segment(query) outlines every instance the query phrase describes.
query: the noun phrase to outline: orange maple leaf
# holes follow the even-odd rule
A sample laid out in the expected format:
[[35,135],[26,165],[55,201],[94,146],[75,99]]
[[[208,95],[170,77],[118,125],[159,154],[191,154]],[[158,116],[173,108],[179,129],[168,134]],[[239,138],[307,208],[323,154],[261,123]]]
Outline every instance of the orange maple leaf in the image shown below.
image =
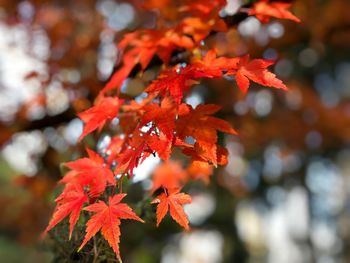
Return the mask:
[[98,100],[98,104],[91,108],[85,111],[78,114],[79,118],[86,124],[81,135],[80,136],[79,140],[83,139],[86,135],[92,132],[97,129],[101,129],[105,125],[106,121],[112,119],[117,116],[120,107],[124,100],[121,100],[116,97],[104,97]]
[[123,83],[129,75],[134,67],[136,63],[134,63],[133,58],[133,54],[125,54],[123,59],[124,63],[118,68],[116,72],[114,72],[110,79],[106,84],[102,90],[100,92],[99,96],[103,96],[109,91],[115,89],[119,89],[122,85]]
[[117,194],[109,198],[108,206],[104,201],[99,201],[95,203],[84,208],[84,210],[95,213],[90,219],[87,223],[86,235],[78,251],[80,251],[86,244],[97,232],[101,231],[103,237],[107,240],[109,244],[112,248],[116,255],[119,261],[121,261],[120,256],[119,248],[120,238],[120,219],[130,219],[145,222],[137,216],[127,204],[119,202],[127,195],[125,194]]
[[152,154],[157,153],[162,160],[166,160],[170,157],[172,142],[168,140],[164,134],[160,132],[159,136],[153,132],[152,128],[146,133],[142,132],[137,129],[133,134],[126,148],[116,159],[118,165],[115,170],[115,174],[122,173],[129,173],[129,175],[133,175],[133,170],[140,164],[148,157]]
[[153,174],[152,180],[153,182],[152,189],[149,191],[152,193],[161,187],[168,189],[180,188],[186,181],[188,176],[185,170],[183,170],[181,164],[178,162],[173,161],[169,161],[162,164],[156,168]]
[[239,57],[233,58],[221,57],[217,57],[217,53],[214,49],[210,49],[203,58],[199,59],[200,58],[195,58],[193,61],[192,67],[197,71],[202,73],[203,74],[198,76],[200,77],[215,78],[221,77],[223,76],[223,72],[226,72],[233,69],[236,69],[240,59]]
[[129,142],[129,144],[126,149],[122,151],[120,155],[116,158],[118,165],[115,170],[116,174],[128,172],[131,176],[133,174],[133,170],[144,160],[152,153],[146,151],[147,147],[147,143],[146,139],[148,134],[136,130],[133,135]]
[[167,64],[173,51],[178,48],[182,48],[189,49],[193,47],[193,41],[190,37],[186,35],[177,28],[169,28],[167,29],[159,29],[155,30],[151,29],[146,29],[126,34],[123,39],[119,44],[118,47],[122,49],[130,48],[123,60],[125,64],[133,63],[135,65],[138,63],[140,63],[143,70],[147,67],[149,63],[155,54],[157,54],[163,62]]
[[106,149],[107,159],[107,164],[111,165],[122,149],[122,147],[124,143],[124,139],[119,136],[116,136],[112,137],[110,142]]
[[239,62],[237,66],[238,67],[237,71],[233,70],[227,73],[228,75],[232,74],[236,74],[235,78],[239,88],[245,93],[249,87],[249,79],[259,84],[264,86],[273,87],[281,89],[286,90],[288,89],[284,83],[276,77],[276,75],[266,69],[275,63],[272,61],[260,59],[254,59],[249,62],[249,55],[241,57]]
[[205,160],[211,160],[215,166],[217,165],[216,154],[217,130],[230,134],[237,135],[237,133],[227,122],[223,120],[209,115],[217,112],[220,108],[220,106],[212,104],[206,105],[198,105],[194,110],[190,105],[183,106],[179,114],[179,118],[177,122],[176,134],[180,139],[184,139],[189,136],[195,139],[200,151],[206,156]]
[[209,115],[217,112],[220,108],[220,106],[212,104],[207,105],[199,105],[193,110],[191,106],[188,105],[180,107],[182,108],[179,112],[179,118],[177,122],[176,133],[177,137],[182,140],[189,136],[195,139],[194,149],[198,156],[204,160],[212,162],[217,167],[217,130],[234,135],[237,135],[237,133],[229,124],[229,123],[223,120]]
[[143,109],[145,111],[140,123],[140,126],[144,126],[148,123],[153,122],[166,136],[170,141],[173,137],[173,133],[175,128],[175,118],[177,111],[176,105],[171,97],[167,96],[162,100],[160,105],[154,103],[146,105]]
[[169,159],[171,153],[172,147],[172,141],[167,138],[164,134],[163,132],[159,132],[159,135],[155,135],[155,134],[148,136],[147,140],[147,144],[153,153],[157,153],[160,158],[166,161],[167,160]]
[[287,10],[291,5],[290,3],[278,2],[270,2],[266,0],[264,0],[255,3],[248,13],[250,15],[255,15],[261,22],[265,23],[269,22],[270,18],[272,17],[291,20],[295,22],[300,22],[300,19],[292,14],[291,12]]
[[210,165],[207,161],[197,160],[193,160],[187,169],[187,171],[191,177],[192,179],[196,180],[200,179],[204,181],[207,185],[209,183],[209,179],[213,172],[213,165]]
[[179,192],[179,189],[168,190],[168,193],[163,193],[157,196],[150,204],[154,204],[158,203],[156,214],[157,216],[157,227],[160,223],[170,209],[170,214],[172,218],[186,230],[190,230],[188,219],[183,209],[183,205],[191,203],[191,198],[189,195]]
[[62,183],[71,183],[78,184],[82,186],[89,186],[89,194],[94,197],[99,196],[105,189],[108,183],[112,185],[116,185],[116,183],[113,172],[107,167],[105,163],[103,158],[93,151],[87,148],[89,158],[85,157],[77,160],[65,163],[65,166],[72,169],[73,173],[68,173],[68,177],[61,180]]
[[220,19],[216,18],[211,19],[207,17],[199,18],[201,17],[188,17],[184,19],[183,19],[182,23],[178,26],[181,27],[184,34],[187,34],[192,36],[196,43],[198,43],[203,40],[209,35],[211,31],[223,32],[227,31],[227,27],[224,21]]
[[225,148],[220,146],[220,145],[209,143],[205,143],[201,142],[200,145],[197,141],[194,145],[186,144],[188,145],[181,145],[179,146],[184,148],[182,152],[186,155],[192,157],[192,161],[198,160],[199,161],[212,163],[216,168],[217,166],[218,165],[226,165],[228,161],[227,159],[228,153],[228,152]]
[[78,184],[68,184],[65,188],[63,192],[57,197],[55,201],[57,204],[53,216],[43,234],[44,237],[47,232],[57,225],[60,222],[69,215],[70,230],[69,231],[69,237],[70,239],[75,225],[78,219],[84,203],[88,201],[88,195],[84,191],[83,187]]
[[195,77],[193,71],[191,67],[186,67],[184,68],[175,68],[163,71],[154,82],[153,82],[146,88],[145,92],[151,93],[158,92],[162,95],[165,96],[169,93],[176,103],[180,104],[183,97],[184,92],[187,91],[192,84],[197,83],[191,78]]

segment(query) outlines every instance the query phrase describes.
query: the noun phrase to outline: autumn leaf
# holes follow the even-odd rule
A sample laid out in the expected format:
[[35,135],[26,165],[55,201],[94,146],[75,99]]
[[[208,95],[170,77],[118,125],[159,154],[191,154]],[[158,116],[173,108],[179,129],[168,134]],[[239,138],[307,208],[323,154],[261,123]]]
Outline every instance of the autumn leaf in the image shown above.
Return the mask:
[[236,69],[240,58],[216,58],[216,53],[214,50],[210,50],[202,60],[196,59],[193,64],[190,64],[183,67],[177,66],[173,68],[162,71],[157,79],[148,86],[145,91],[151,94],[158,93],[162,96],[167,96],[168,94],[172,97],[176,104],[180,104],[184,95],[189,89],[193,85],[198,83],[197,79],[202,78],[215,78],[223,76],[223,71],[227,71],[230,69]]
[[124,143],[125,140],[122,138],[118,136],[113,136],[115,137],[112,137],[110,142],[108,145],[106,150],[106,154],[108,155],[107,159],[107,163],[110,165],[111,165],[118,155],[122,149],[122,147]]
[[183,148],[182,152],[186,155],[191,157],[193,162],[197,160],[202,162],[206,162],[210,164],[213,164],[216,168],[218,164],[219,165],[225,165],[227,164],[227,160],[228,152],[225,148],[217,144],[207,143],[200,143],[200,145],[197,141],[194,145],[186,144],[188,145],[181,145],[179,146]]
[[200,0],[191,0],[184,4],[179,8],[181,12],[189,12],[190,14],[194,14],[202,18],[208,18],[208,15],[212,14],[218,16],[218,11],[222,8],[227,4],[227,0],[208,0],[204,2]]
[[79,138],[79,140],[83,139],[86,135],[92,132],[97,129],[101,129],[105,124],[107,120],[110,120],[117,116],[120,106],[124,102],[116,97],[104,97],[99,100],[97,105],[85,111],[78,114],[79,117],[85,124],[83,131]]
[[177,111],[176,105],[171,97],[165,97],[161,102],[161,104],[154,103],[146,105],[143,109],[145,111],[140,122],[140,126],[143,126],[151,122],[164,133],[169,140],[172,140],[175,127],[175,119]]
[[271,2],[264,0],[263,1],[259,1],[255,3],[248,13],[250,15],[255,15],[261,22],[265,23],[269,22],[269,21],[271,17],[291,20],[295,22],[300,22],[300,19],[292,14],[291,12],[287,10],[291,5],[290,3],[278,2]]
[[152,187],[150,191],[152,193],[161,187],[168,189],[180,188],[186,181],[187,179],[187,175],[186,171],[182,169],[181,163],[173,161],[169,161],[162,164],[155,169],[152,179],[153,183]]
[[127,194],[117,194],[109,198],[108,206],[104,201],[99,201],[95,203],[84,208],[84,210],[95,213],[91,217],[87,223],[86,234],[82,243],[78,251],[80,251],[92,237],[96,235],[97,232],[101,231],[102,236],[107,240],[109,244],[112,248],[116,255],[119,261],[121,261],[120,256],[119,248],[120,238],[120,228],[119,228],[121,219],[130,219],[142,222],[145,222],[137,216],[127,204],[120,202]]
[[82,158],[77,160],[65,163],[65,166],[73,170],[74,174],[70,173],[70,177],[65,180],[60,180],[63,182],[70,183],[70,182],[84,186],[89,186],[89,194],[95,197],[100,195],[105,189],[108,183],[111,185],[116,185],[116,183],[113,172],[107,167],[105,163],[103,158],[93,151],[87,148],[87,150],[89,157]]
[[210,165],[207,161],[199,160],[193,160],[187,169],[188,174],[190,175],[192,179],[197,180],[199,179],[204,181],[207,185],[209,183],[209,179],[213,172],[213,165]]
[[[64,219],[69,217],[69,231],[70,237],[83,209],[87,211],[86,235],[79,249],[83,248],[99,231],[114,251],[118,260],[121,260],[119,248],[121,219],[130,219],[143,222],[126,203],[120,203],[126,194],[114,194],[114,190],[106,187],[118,185],[115,176],[121,174],[131,177],[135,168],[152,155],[159,157],[165,162],[155,170],[152,179],[151,194],[162,188],[164,192],[157,196],[151,203],[156,205],[157,227],[168,212],[173,219],[185,229],[190,230],[189,221],[182,206],[191,203],[191,197],[179,191],[190,179],[201,180],[208,183],[214,167],[228,163],[228,151],[218,144],[218,132],[236,135],[237,133],[227,121],[213,116],[221,107],[213,104],[194,107],[182,102],[192,87],[202,78],[211,78],[234,77],[240,90],[247,92],[251,81],[264,86],[287,90],[286,85],[267,69],[275,62],[259,59],[249,60],[249,55],[233,58],[222,56],[218,57],[215,48],[205,52],[206,48],[216,42],[214,38],[208,36],[220,31],[227,31],[227,25],[237,22],[230,19],[220,19],[219,12],[227,4],[226,0],[188,0],[182,1],[156,0],[133,1],[138,12],[139,7],[151,9],[155,7],[162,9],[154,17],[158,17],[151,29],[143,29],[125,34],[118,45],[118,55],[117,68],[97,97],[94,106],[77,115],[84,123],[84,128],[79,140],[96,130],[101,131],[106,123],[118,117],[118,127],[112,131],[113,136],[110,143],[104,150],[104,158],[94,151],[87,149],[88,156],[65,164],[70,170],[59,183],[64,184],[64,190],[56,200],[56,207],[52,218],[44,233],[50,230]],[[287,10],[291,4],[275,1],[262,0],[253,2],[251,9],[241,8],[263,22],[268,22],[272,17],[292,20],[298,22],[301,21]],[[121,88],[126,79],[135,75],[138,80],[148,82],[158,70],[162,70],[157,78],[150,83],[143,94],[134,99],[128,94],[123,94]],[[183,169],[181,163],[169,160],[171,155],[176,156],[181,151],[190,160],[187,169]],[[235,49],[216,46],[222,52],[232,53]],[[126,99],[105,96],[115,94]],[[160,59],[164,64],[158,63],[155,57]],[[83,208],[88,201],[88,206]],[[95,201],[101,196],[101,200]]]
[[185,92],[187,91],[192,84],[197,83],[193,79],[193,73],[189,67],[183,68],[175,68],[163,71],[158,77],[158,79],[153,82],[146,88],[145,92],[152,93],[156,92],[162,94],[160,95],[165,96],[169,93],[170,95],[177,104],[180,104]]
[[145,70],[151,60],[156,53],[160,58],[166,65],[168,63],[172,52],[176,49],[183,48],[188,49],[193,48],[193,40],[188,36],[175,27],[176,28],[160,29],[146,29],[133,32],[125,35],[123,39],[119,44],[118,47],[123,50],[129,48],[124,57],[123,62],[128,65],[131,64],[137,65],[136,64],[140,63],[143,70]]
[[223,32],[227,31],[227,27],[224,21],[218,18],[217,14],[216,17],[211,18],[211,19],[207,17],[200,18],[202,17],[189,17],[185,18],[179,26],[181,26],[184,33],[184,34],[191,35],[195,41],[197,43],[198,43],[204,39],[209,35],[211,31]]
[[158,204],[156,213],[157,217],[157,227],[160,223],[170,209],[170,214],[172,218],[186,230],[190,230],[188,219],[183,209],[183,205],[191,203],[191,198],[189,195],[179,192],[179,188],[175,190],[169,190],[168,193],[163,193],[157,196],[151,203],[154,204]]
[[146,139],[149,134],[141,132],[136,130],[130,140],[125,150],[121,152],[121,153],[116,159],[118,164],[115,170],[115,174],[128,173],[131,177],[133,174],[133,170],[144,160],[152,153],[146,151],[147,145]]
[[109,80],[104,87],[100,92],[100,96],[104,96],[107,92],[113,90],[113,89],[120,90],[120,88],[131,72],[134,67],[135,67],[135,63],[133,63],[132,56],[132,54],[128,54],[124,55],[124,61],[127,61],[115,71]]
[[197,77],[217,78],[223,76],[225,71],[226,72],[230,70],[235,69],[236,69],[240,59],[239,57],[233,58],[221,57],[217,57],[217,53],[214,49],[210,49],[203,58],[197,58],[193,59],[193,62],[191,66],[192,67],[197,71],[196,76]]
[[78,219],[84,203],[88,201],[88,195],[84,191],[83,187],[78,184],[68,184],[60,195],[60,196],[55,199],[57,204],[53,216],[43,234],[44,237],[47,232],[57,225],[60,222],[69,215],[69,222],[70,226],[69,233],[69,237],[70,239],[75,225]]
[[179,118],[177,122],[176,133],[177,137],[181,140],[183,140],[187,137],[192,137],[195,141],[194,145],[184,146],[184,154],[210,162],[216,167],[218,163],[218,155],[216,141],[217,143],[217,131],[219,131],[234,135],[238,133],[231,127],[229,123],[221,119],[209,115],[216,113],[221,108],[217,105],[209,104],[207,105],[199,105],[194,109],[188,105],[180,107],[179,112]]
[[152,154],[157,153],[162,160],[166,160],[170,157],[172,142],[168,140],[162,132],[158,135],[153,132],[153,128],[146,133],[136,130],[133,134],[126,149],[116,158],[118,165],[115,170],[115,174],[124,173],[128,173],[131,177],[133,174],[133,170],[140,164],[148,157]]
[[288,89],[284,83],[276,77],[276,75],[266,69],[275,63],[272,61],[260,59],[254,59],[249,62],[249,55],[241,57],[239,62],[237,71],[232,73],[232,71],[227,74],[235,73],[235,76],[238,87],[245,93],[246,93],[249,87],[249,80],[253,81],[261,85],[271,87],[287,90]]
[[217,130],[227,133],[231,134],[236,135],[237,133],[227,122],[221,119],[209,115],[216,113],[220,108],[220,106],[212,104],[207,105],[199,105],[194,109],[190,106],[183,107],[180,113],[181,114],[177,122],[176,133],[179,138],[182,139],[189,136],[194,138],[199,144],[207,145],[210,147],[216,143],[217,139]]
[[169,158],[171,153],[172,147],[173,146],[172,141],[167,138],[162,132],[159,132],[159,135],[154,134],[147,137],[147,144],[149,148],[154,152],[152,153],[157,153],[160,158],[165,161],[167,161]]

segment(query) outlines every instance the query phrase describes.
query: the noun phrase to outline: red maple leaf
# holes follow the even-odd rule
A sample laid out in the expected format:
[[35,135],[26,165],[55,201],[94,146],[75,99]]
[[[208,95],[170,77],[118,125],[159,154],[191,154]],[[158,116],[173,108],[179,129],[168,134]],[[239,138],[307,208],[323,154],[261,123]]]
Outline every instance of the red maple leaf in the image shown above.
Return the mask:
[[183,97],[184,92],[186,92],[192,84],[197,83],[193,80],[194,74],[192,68],[188,67],[183,68],[175,67],[175,68],[163,71],[154,82],[153,82],[146,88],[145,92],[154,93],[156,92],[162,94],[160,95],[165,96],[169,93],[176,103],[180,104]]
[[[197,71],[196,75],[199,77],[216,78],[221,77],[223,76],[223,72],[226,72],[233,69],[236,69],[240,59],[239,57],[233,58],[221,57],[217,57],[217,53],[214,49],[210,49],[202,59],[196,58],[191,66],[192,67]],[[201,74],[198,73],[200,72]]]
[[270,18],[272,17],[291,20],[295,22],[300,22],[300,19],[292,14],[291,12],[287,10],[291,5],[290,3],[278,2],[270,2],[267,0],[262,0],[264,1],[259,1],[255,3],[248,13],[250,15],[255,15],[261,22],[265,23],[269,22]]
[[116,185],[116,183],[113,172],[107,167],[105,163],[103,158],[93,151],[87,148],[89,158],[84,158],[78,159],[74,161],[65,163],[65,166],[72,169],[73,173],[69,173],[67,178],[65,178],[60,182],[67,183],[71,183],[78,184],[84,186],[89,186],[89,194],[94,197],[99,196],[105,189],[108,183],[112,185]]
[[209,115],[217,112],[220,108],[220,106],[211,104],[207,105],[199,105],[194,109],[189,105],[181,107],[181,109],[179,112],[179,118],[177,122],[176,133],[177,137],[182,140],[188,137],[193,137],[196,141],[195,147],[197,153],[204,159],[212,162],[216,167],[217,163],[216,150],[217,134],[217,130],[227,133],[231,134],[236,135],[237,133],[227,122],[221,119]]
[[176,134],[180,139],[184,139],[189,136],[197,140],[194,146],[194,150],[201,159],[212,162],[216,167],[217,163],[217,130],[227,133],[235,135],[238,133],[224,120],[209,115],[217,112],[221,107],[217,105],[198,105],[194,110],[188,105],[181,108],[179,119],[177,123]]
[[101,129],[105,125],[106,121],[112,119],[117,116],[120,107],[124,100],[121,100],[116,97],[102,97],[95,106],[85,111],[78,114],[79,118],[85,123],[84,129],[79,139],[80,140],[84,138],[88,134],[92,132],[97,129]]
[[135,67],[135,63],[134,63],[132,54],[125,54],[123,60],[124,61],[123,65],[118,68],[116,72],[114,72],[110,79],[106,84],[102,90],[101,90],[99,96],[103,96],[109,91],[115,89],[119,89],[122,85],[123,83],[129,75],[134,67]]
[[187,230],[189,230],[189,224],[187,216],[183,209],[183,205],[191,203],[191,198],[189,195],[179,192],[179,189],[168,190],[168,193],[163,193],[157,196],[151,203],[154,204],[158,203],[156,214],[157,216],[157,227],[160,223],[170,209],[170,214],[173,219],[179,224]]
[[167,96],[162,100],[160,105],[154,103],[146,105],[143,109],[145,111],[140,122],[140,126],[143,126],[151,122],[160,130],[164,133],[169,140],[172,140],[175,127],[175,119],[177,111],[176,105],[172,99],[172,98]]
[[133,170],[140,164],[148,157],[152,154],[157,153],[162,160],[166,160],[170,157],[172,143],[166,138],[164,134],[160,132],[159,136],[153,131],[152,127],[147,133],[139,131],[141,130],[136,130],[133,134],[129,143],[126,148],[116,159],[118,165],[116,168],[115,173],[129,173],[129,175],[133,175]]
[[129,175],[133,175],[133,170],[144,160],[152,153],[147,150],[147,140],[148,134],[142,132],[137,129],[134,133],[127,146],[116,159],[118,165],[115,170],[115,174],[124,173],[129,173]]
[[193,160],[190,165],[191,166],[187,167],[187,171],[191,177],[192,179],[197,180],[199,179],[204,181],[207,185],[209,183],[209,179],[213,172],[213,165],[210,165],[207,161],[199,160]]
[[194,14],[202,18],[207,18],[208,20],[208,15],[212,14],[218,16],[218,11],[226,5],[226,0],[208,0],[204,2],[200,0],[191,0],[189,1],[184,1],[185,3],[180,7],[180,11],[183,12],[189,12],[190,14]]
[[107,160],[107,164],[111,165],[118,155],[122,149],[122,147],[124,143],[125,140],[122,138],[118,136],[113,136],[109,144],[106,149],[106,154],[108,155]]
[[195,41],[195,43],[198,43],[207,37],[212,31],[223,32],[227,31],[227,27],[224,21],[218,18],[217,13],[211,18],[204,15],[203,17],[188,17],[182,20],[182,23],[178,26],[180,27],[182,32],[185,34],[192,36]]
[[215,167],[218,165],[226,165],[227,163],[227,157],[228,153],[226,149],[216,144],[210,143],[205,143],[203,142],[199,143],[197,142],[193,145],[183,145],[179,146],[184,148],[182,152],[186,155],[192,157],[192,161],[199,160],[199,161],[212,163]]
[[187,180],[187,174],[185,170],[183,170],[181,164],[178,162],[173,161],[169,161],[162,164],[155,169],[152,179],[153,183],[152,187],[150,191],[152,193],[161,187],[168,189],[180,188]]
[[86,235],[79,249],[80,251],[86,244],[97,232],[101,231],[102,236],[107,240],[109,244],[112,248],[116,255],[119,261],[121,261],[120,256],[119,248],[120,238],[120,219],[130,219],[145,222],[137,216],[127,204],[119,202],[127,195],[125,194],[117,194],[109,198],[108,206],[104,201],[99,201],[95,203],[84,208],[84,210],[95,213],[90,219],[87,223]]
[[237,71],[233,70],[227,73],[228,75],[232,74],[236,74],[235,76],[238,86],[244,93],[248,91],[249,85],[249,79],[259,84],[264,86],[273,87],[281,89],[286,90],[288,89],[284,83],[276,77],[276,75],[266,69],[275,63],[272,61],[260,59],[254,59],[249,62],[249,55],[245,56],[241,57],[239,62],[237,66],[238,67]]
[[151,149],[152,153],[157,153],[160,158],[166,161],[167,160],[169,159],[171,153],[172,147],[172,141],[167,138],[162,132],[159,132],[159,135],[153,134],[154,135],[149,135],[147,139],[147,144],[150,149]]
[[140,63],[143,70],[147,67],[153,56],[156,54],[162,59],[164,63],[168,63],[172,52],[178,48],[182,48],[189,49],[193,47],[193,40],[188,36],[175,27],[176,28],[160,29],[156,30],[148,29],[136,31],[125,35],[123,39],[118,46],[122,49],[131,48],[126,54],[131,54],[124,58],[124,63],[129,64],[129,61],[125,60],[132,60],[134,64]]
[[168,94],[172,97],[177,104],[180,104],[185,92],[188,91],[191,86],[198,83],[196,79],[205,77],[208,78],[220,77],[223,75],[223,71],[226,71],[233,68],[236,69],[239,58],[230,59],[226,58],[216,58],[216,53],[214,50],[210,50],[202,60],[196,59],[194,63],[183,67],[176,66],[176,67],[161,72],[157,79],[148,86],[145,91],[149,93],[158,93],[163,96],[166,96]]
[[67,184],[63,192],[57,197],[55,201],[57,204],[53,216],[44,232],[43,236],[50,230],[54,227],[65,218],[69,215],[69,221],[70,225],[69,238],[71,237],[74,227],[78,219],[84,203],[88,201],[88,195],[84,191],[83,187],[78,184]]

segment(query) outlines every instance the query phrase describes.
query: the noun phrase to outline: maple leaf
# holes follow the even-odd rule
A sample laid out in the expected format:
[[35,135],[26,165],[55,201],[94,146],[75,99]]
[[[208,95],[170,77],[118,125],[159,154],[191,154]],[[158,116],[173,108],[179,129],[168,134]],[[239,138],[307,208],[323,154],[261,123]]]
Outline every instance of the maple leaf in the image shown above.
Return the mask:
[[268,71],[267,68],[275,63],[272,61],[260,59],[254,59],[249,62],[249,55],[241,57],[237,67],[238,67],[237,71],[233,70],[226,74],[236,74],[235,77],[239,88],[245,93],[246,93],[249,87],[249,79],[259,84],[264,86],[273,87],[285,90],[287,90],[286,85],[280,80],[273,73]]
[[204,160],[212,162],[217,167],[217,130],[234,135],[238,134],[226,121],[209,115],[217,112],[220,108],[220,106],[212,104],[207,105],[199,105],[193,110],[191,106],[187,105],[180,107],[179,112],[179,118],[177,122],[176,134],[179,139],[183,139],[190,136],[195,139],[194,150],[198,156]]
[[146,139],[148,134],[136,130],[133,135],[127,147],[116,159],[118,164],[115,170],[115,174],[124,173],[128,173],[133,176],[133,171],[142,161],[148,157],[151,153],[146,151],[147,145]]
[[145,92],[151,93],[158,92],[165,97],[168,92],[176,103],[180,104],[183,97],[184,92],[187,91],[192,84],[196,83],[193,79],[193,72],[189,66],[184,68],[175,68],[163,71],[158,77],[158,79],[154,81],[146,88]]
[[194,180],[200,179],[204,181],[207,185],[209,183],[209,179],[213,172],[213,166],[209,164],[208,163],[207,161],[199,160],[193,160],[190,165],[191,166],[187,167],[187,171]]
[[97,129],[101,129],[105,124],[107,120],[112,119],[117,116],[120,106],[124,102],[116,97],[104,97],[98,100],[98,104],[91,108],[85,111],[78,114],[79,118],[85,123],[85,126],[82,133],[79,138],[79,140],[83,139],[86,135],[92,132]]
[[188,3],[186,3],[182,6],[179,8],[181,12],[189,12],[198,16],[202,18],[208,18],[208,16],[212,13],[217,16],[218,16],[218,11],[222,8],[227,4],[227,0],[208,0],[204,2],[200,0],[192,0],[190,1],[184,1]]
[[165,161],[169,159],[171,153],[172,145],[172,141],[167,138],[162,132],[159,132],[159,135],[149,135],[147,138],[147,144],[150,149],[154,152],[156,152],[161,159],[165,160]]
[[197,72],[201,72],[201,74],[195,73],[196,77],[201,77],[214,78],[221,77],[223,76],[223,72],[226,72],[233,69],[236,69],[239,62],[240,58],[235,58],[217,57],[217,53],[214,49],[210,49],[202,59],[196,58],[193,61],[192,65],[191,65]]
[[107,162],[110,166],[112,163],[120,152],[121,152],[122,148],[123,145],[125,140],[122,138],[118,136],[113,136],[108,146],[107,147],[106,152],[108,155]]
[[152,179],[153,183],[152,187],[150,191],[152,193],[161,187],[168,189],[180,188],[186,181],[187,179],[187,174],[185,170],[183,170],[181,164],[178,162],[173,161],[169,161],[164,163],[157,167],[153,173],[153,175]]
[[145,70],[152,59],[157,53],[164,63],[168,63],[171,53],[177,47],[175,46],[191,48],[192,46],[192,40],[187,36],[183,36],[181,37],[172,31],[150,30],[142,30],[126,34],[118,46],[122,50],[131,47],[123,56],[122,64],[112,76],[100,93],[100,97],[109,91],[115,89],[119,91],[123,83],[127,78],[135,66],[139,63],[143,71]]
[[134,64],[132,54],[125,54],[123,60],[124,62],[122,66],[115,72],[113,74],[109,81],[108,81],[104,87],[100,92],[99,96],[103,96],[109,91],[113,89],[119,89],[122,85],[123,83],[129,75],[134,67],[135,67],[135,62]]
[[171,97],[167,96],[162,100],[160,105],[154,103],[146,105],[143,109],[145,111],[140,123],[140,126],[144,126],[148,123],[153,122],[166,136],[170,141],[173,137],[173,133],[175,128],[175,117],[177,112],[176,105]]
[[270,18],[271,17],[272,17],[291,20],[295,22],[300,22],[300,19],[292,14],[291,12],[287,10],[291,5],[290,3],[278,2],[271,2],[264,0],[266,1],[260,1],[255,3],[248,13],[250,15],[255,15],[261,22],[265,23],[269,22]]
[[112,185],[116,185],[116,183],[113,172],[107,167],[105,163],[103,158],[93,151],[87,148],[89,158],[83,158],[73,161],[65,163],[65,166],[69,168],[75,172],[69,174],[69,180],[61,180],[61,182],[73,182],[81,185],[90,187],[89,191],[90,195],[95,197],[99,195],[105,190],[107,183]]
[[84,203],[88,201],[88,195],[84,191],[83,187],[78,184],[68,184],[65,188],[63,192],[56,199],[57,204],[54,212],[52,218],[49,223],[43,234],[43,236],[65,218],[69,215],[69,222],[70,226],[69,235],[70,239],[75,225],[78,219]]
[[121,49],[132,48],[125,54],[128,56],[123,58],[124,64],[135,64],[140,63],[144,71],[154,55],[156,54],[162,59],[164,63],[168,63],[172,52],[177,48],[182,48],[189,49],[193,47],[193,40],[188,36],[175,27],[176,28],[160,29],[155,30],[151,29],[146,29],[126,34],[123,39],[118,46]]
[[181,145],[179,146],[184,148],[182,152],[186,155],[192,157],[192,161],[197,160],[204,162],[208,162],[212,163],[216,168],[218,164],[219,165],[226,165],[227,163],[227,157],[228,153],[226,149],[216,144],[210,143],[201,142],[201,143],[196,142],[194,145]]
[[112,197],[109,197],[108,206],[104,201],[99,201],[95,203],[84,208],[84,210],[95,213],[91,217],[87,223],[86,234],[82,243],[78,251],[80,251],[86,244],[97,232],[101,231],[102,236],[107,240],[109,244],[112,248],[116,255],[119,261],[121,261],[120,256],[119,248],[120,238],[120,219],[130,219],[142,222],[145,222],[137,216],[127,204],[120,202],[127,194],[117,194]]
[[225,23],[225,22],[220,19],[217,19],[217,17],[213,18],[203,17],[204,18],[196,17],[188,17],[184,19],[183,19],[182,23],[178,26],[181,26],[184,33],[192,36],[196,43],[198,43],[204,39],[209,35],[211,31],[223,32],[227,31],[227,27]]
[[202,142],[197,142],[194,144],[192,149],[193,153],[191,153],[185,149],[184,148],[183,153],[189,155],[193,157],[195,157],[195,156],[207,162],[211,162],[216,168],[217,166],[217,144],[213,143],[208,143],[201,141]]
[[189,195],[179,192],[179,189],[168,190],[168,193],[163,193],[157,196],[150,204],[154,204],[158,203],[156,214],[157,216],[157,227],[160,223],[170,209],[170,214],[173,219],[179,224],[187,230],[189,230],[189,224],[187,216],[183,209],[183,205],[191,203],[191,198]]
[[153,127],[146,133],[139,131],[141,130],[136,130],[133,134],[128,146],[116,159],[118,165],[116,168],[115,173],[122,173],[126,172],[133,176],[133,170],[140,164],[148,157],[153,153],[157,153],[163,160],[167,160],[169,158],[171,151],[172,142],[168,140],[163,133],[160,133],[159,136],[153,133]]
[[217,105],[213,104],[209,104],[205,105],[201,104],[194,109],[189,105],[184,106],[181,110],[176,129],[177,135],[181,140],[187,136],[191,136],[198,141],[202,142],[213,143],[217,142],[217,136],[216,131],[218,130],[230,134],[237,135],[237,132],[231,127],[229,123],[223,120],[209,115],[217,112],[221,107]]

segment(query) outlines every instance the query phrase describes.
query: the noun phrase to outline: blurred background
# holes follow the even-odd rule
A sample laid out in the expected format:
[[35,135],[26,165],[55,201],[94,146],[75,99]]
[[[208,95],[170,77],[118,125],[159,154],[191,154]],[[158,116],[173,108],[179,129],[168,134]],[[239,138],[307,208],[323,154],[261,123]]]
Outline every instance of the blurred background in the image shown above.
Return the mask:
[[[229,165],[216,171],[209,185],[194,183],[185,189],[193,196],[193,204],[185,206],[194,230],[186,235],[169,218],[156,230],[153,217],[146,225],[127,223],[122,224],[121,251],[125,262],[200,263],[233,262],[259,262],[282,263],[315,262],[319,263],[350,262],[350,5],[348,0],[298,0],[293,2],[293,11],[302,20],[301,24],[273,19],[267,24],[261,24],[255,17],[235,16],[239,7],[252,1],[229,0],[221,15],[228,21],[238,21],[227,33],[214,34],[203,44],[209,47],[215,46],[219,52],[235,56],[250,53],[252,57],[279,60],[272,69],[290,87],[288,92],[253,86],[247,95],[243,95],[231,80],[204,81],[194,88],[186,101],[193,105],[204,102],[215,103],[224,106],[219,116],[229,121],[241,134],[237,137],[221,137],[222,143],[230,150]],[[89,107],[121,58],[115,46],[125,32],[142,27],[153,28],[158,10],[140,10],[140,1],[88,0],[62,1],[35,0],[29,1],[0,0],[0,249],[0,262],[81,262],[80,257],[75,252],[77,245],[68,243],[68,235],[55,242],[38,243],[38,236],[46,226],[54,207],[53,201],[58,192],[55,184],[62,176],[61,163],[81,156],[85,149],[76,141],[82,130],[82,124],[75,114]],[[133,193],[142,193],[142,188],[149,183],[148,176],[159,160],[150,158],[136,173],[136,177],[131,187]],[[123,88],[124,93],[133,96],[142,95],[146,79],[155,74],[152,65],[143,76],[133,76]],[[98,143],[98,149],[108,146],[110,135],[104,131],[100,137],[89,136],[88,144]]]

